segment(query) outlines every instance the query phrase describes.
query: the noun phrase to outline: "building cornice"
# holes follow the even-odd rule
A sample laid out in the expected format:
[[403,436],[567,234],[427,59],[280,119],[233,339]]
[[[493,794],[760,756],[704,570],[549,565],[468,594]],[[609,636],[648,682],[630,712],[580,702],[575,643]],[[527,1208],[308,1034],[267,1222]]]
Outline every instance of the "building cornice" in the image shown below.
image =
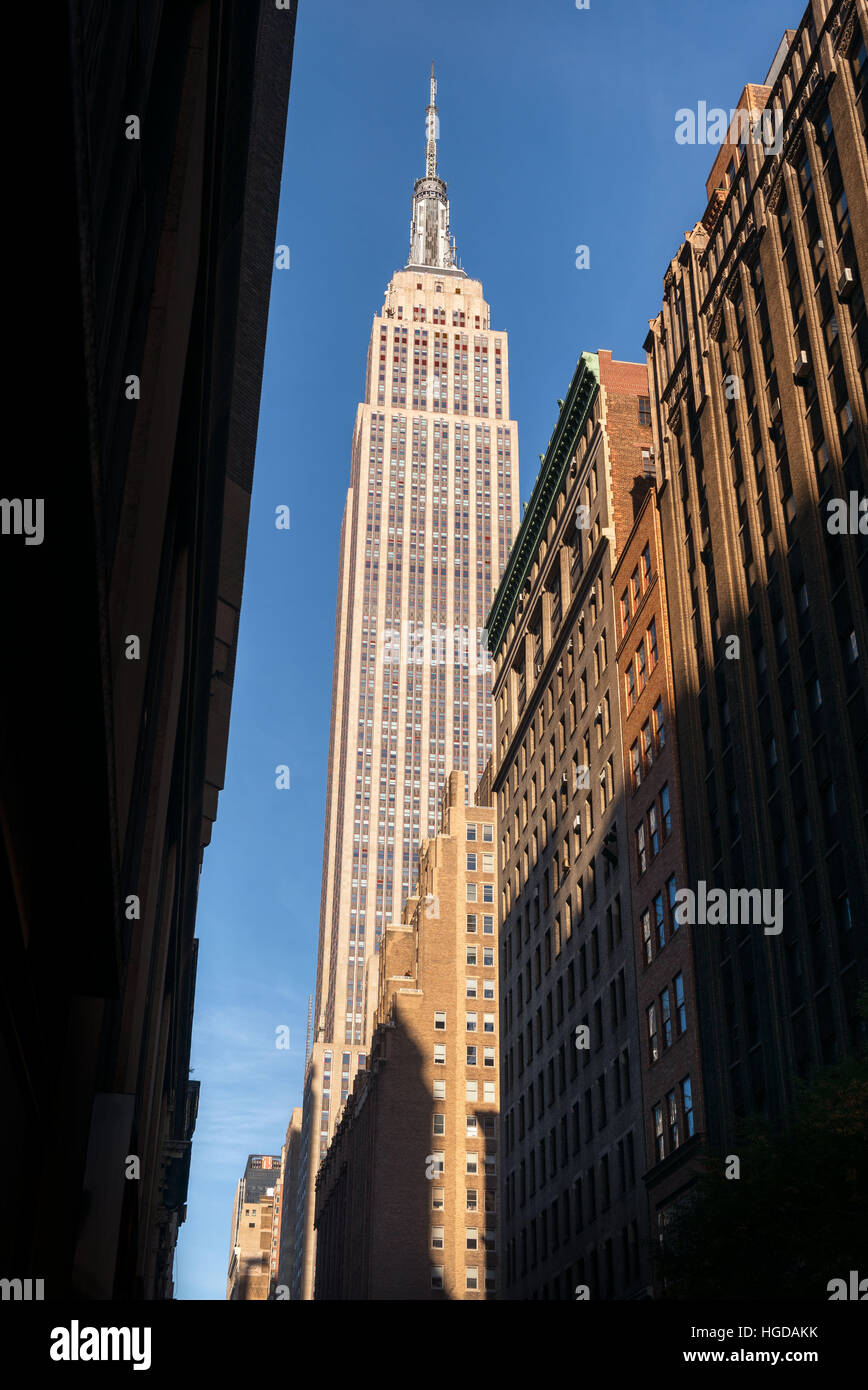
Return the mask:
[[488,646],[492,655],[496,657],[537,552],[577,440],[583,430],[600,384],[598,354],[585,352],[581,355],[542,463],[487,620]]

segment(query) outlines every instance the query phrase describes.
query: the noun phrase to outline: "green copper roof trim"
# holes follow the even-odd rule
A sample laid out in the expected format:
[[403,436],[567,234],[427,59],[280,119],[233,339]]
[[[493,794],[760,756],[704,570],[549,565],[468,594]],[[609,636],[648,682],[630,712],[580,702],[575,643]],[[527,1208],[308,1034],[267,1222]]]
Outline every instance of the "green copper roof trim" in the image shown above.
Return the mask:
[[548,446],[516,537],[509,555],[505,572],[494,598],[487,625],[489,651],[496,656],[537,551],[577,439],[584,428],[599,387],[599,363],[597,354],[584,352],[580,357],[555,429]]

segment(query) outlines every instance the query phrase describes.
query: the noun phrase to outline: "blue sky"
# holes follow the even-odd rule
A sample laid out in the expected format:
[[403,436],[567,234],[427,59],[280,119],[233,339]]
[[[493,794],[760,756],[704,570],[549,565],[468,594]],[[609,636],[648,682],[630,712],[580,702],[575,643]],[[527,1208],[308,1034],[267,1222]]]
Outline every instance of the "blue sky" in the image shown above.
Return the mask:
[[[511,411],[519,426],[522,499],[527,498],[580,351],[609,348],[617,358],[641,361],[648,320],[658,313],[665,266],[705,207],[704,184],[716,150],[675,144],[675,112],[680,107],[733,106],[746,82],[763,82],[784,29],[801,19],[802,0],[730,0],[725,9],[687,0],[594,0],[582,12],[567,0],[323,0],[300,1],[276,242],[290,247],[290,269],[274,271],[225,790],[201,877],[197,929],[200,944],[192,1065],[202,1085],[185,1222],[176,1258],[176,1296],[185,1300],[224,1298],[233,1192],[250,1152],[279,1152],[291,1107],[301,1099],[307,1001],[315,979],[339,539],[355,410],[361,394],[371,323],[391,274],[407,262],[412,182],[424,172],[424,119],[430,62],[435,61],[439,85],[440,173],[448,181],[452,228],[465,270],[482,280],[495,328],[509,334]],[[274,788],[276,765],[290,766],[290,790]],[[274,510],[289,505],[290,531],[275,530]],[[290,1051],[275,1048],[275,1029],[290,1027]],[[590,248],[590,269],[574,267],[579,243]]]

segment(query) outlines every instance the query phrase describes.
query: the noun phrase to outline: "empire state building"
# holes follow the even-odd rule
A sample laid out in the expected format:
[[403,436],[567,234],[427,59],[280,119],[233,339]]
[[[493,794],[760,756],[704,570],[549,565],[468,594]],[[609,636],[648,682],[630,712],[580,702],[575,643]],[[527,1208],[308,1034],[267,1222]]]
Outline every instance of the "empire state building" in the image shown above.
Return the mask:
[[436,833],[445,778],[452,769],[465,769],[471,794],[491,752],[493,707],[483,626],[518,526],[518,447],[516,423],[510,419],[507,334],[492,328],[481,282],[460,268],[451,232],[446,184],[438,172],[436,82],[432,65],[426,123],[426,168],[413,189],[409,262],[392,276],[370,334],[363,400],[357,408],[341,537],[314,1027],[305,1081],[292,1298],[313,1297],[315,1176],[358,1067],[365,1064],[368,1028],[376,1001],[377,952],[384,925],[397,920],[414,887],[414,852],[420,841]]

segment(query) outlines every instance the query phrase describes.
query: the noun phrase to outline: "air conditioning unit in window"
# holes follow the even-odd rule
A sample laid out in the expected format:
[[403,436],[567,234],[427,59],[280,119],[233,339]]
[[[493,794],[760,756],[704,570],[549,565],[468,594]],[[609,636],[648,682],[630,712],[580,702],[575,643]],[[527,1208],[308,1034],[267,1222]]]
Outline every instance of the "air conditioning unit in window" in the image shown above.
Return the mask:
[[603,716],[603,708],[602,704],[598,704],[595,711],[594,722],[598,723],[602,722]]
[[810,362],[808,352],[803,349],[797,355],[793,365],[793,373],[795,381],[805,381],[810,375]]
[[853,271],[849,268],[845,267],[837,282],[837,295],[839,300],[846,302],[852,295],[856,287],[856,280]]

